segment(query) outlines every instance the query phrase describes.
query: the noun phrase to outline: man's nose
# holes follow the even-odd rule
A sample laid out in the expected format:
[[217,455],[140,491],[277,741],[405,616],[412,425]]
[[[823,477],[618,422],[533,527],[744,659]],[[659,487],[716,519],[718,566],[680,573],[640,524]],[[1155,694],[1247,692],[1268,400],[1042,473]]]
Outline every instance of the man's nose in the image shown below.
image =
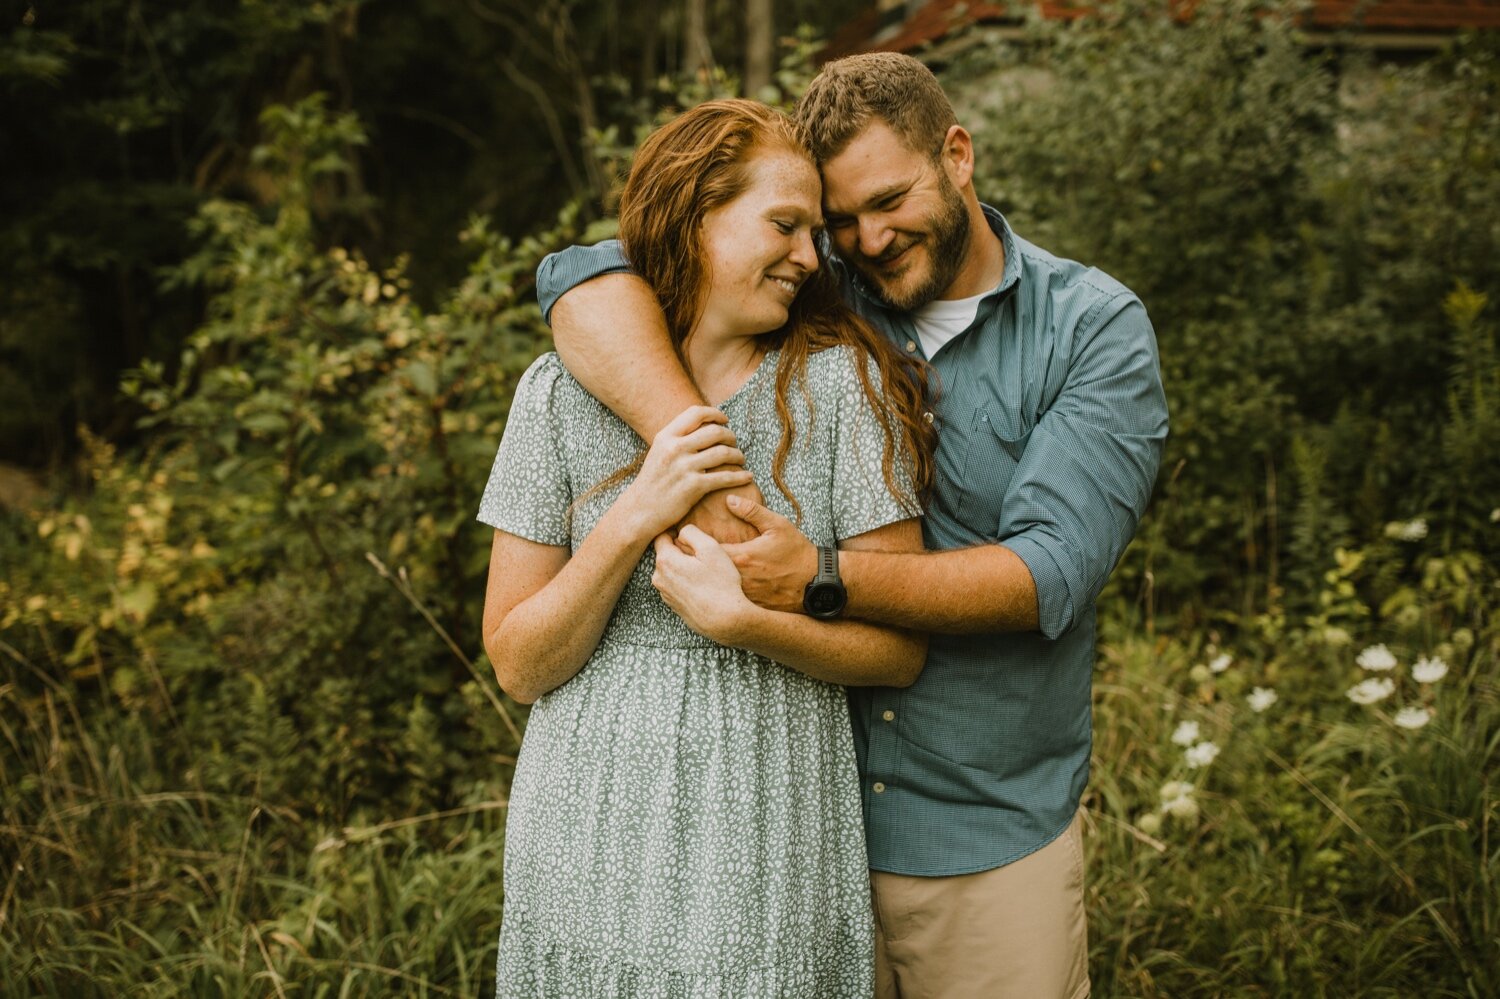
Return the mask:
[[886,250],[894,237],[893,231],[876,217],[861,217],[858,222],[859,238],[859,249],[862,255],[872,258],[877,257]]

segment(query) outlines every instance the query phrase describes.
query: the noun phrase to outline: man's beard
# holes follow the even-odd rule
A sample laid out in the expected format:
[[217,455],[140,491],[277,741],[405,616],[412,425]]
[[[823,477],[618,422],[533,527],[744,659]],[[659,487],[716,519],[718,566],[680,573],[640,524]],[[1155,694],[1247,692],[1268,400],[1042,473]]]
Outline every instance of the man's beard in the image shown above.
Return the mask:
[[[859,268],[882,299],[892,308],[909,311],[928,304],[950,286],[962,267],[969,247],[971,224],[963,199],[946,174],[940,171],[942,204],[939,213],[930,219],[926,235],[906,244],[895,252],[888,251],[877,258],[859,257]],[[931,266],[926,279],[908,291],[897,291],[881,281],[877,270],[869,265],[893,258],[914,245],[918,240],[927,242]]]

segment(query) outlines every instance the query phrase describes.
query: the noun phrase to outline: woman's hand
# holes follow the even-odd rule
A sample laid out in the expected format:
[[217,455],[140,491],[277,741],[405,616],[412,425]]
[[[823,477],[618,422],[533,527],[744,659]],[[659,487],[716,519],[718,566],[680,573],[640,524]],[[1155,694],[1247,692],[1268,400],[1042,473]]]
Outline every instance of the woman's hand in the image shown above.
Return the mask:
[[741,591],[739,572],[723,549],[711,536],[688,524],[679,534],[676,543],[666,534],[659,535],[654,542],[657,559],[652,582],[667,603],[693,631],[723,645],[734,645],[748,618],[761,611]]
[[754,482],[723,412],[706,406],[693,406],[684,411],[657,434],[634,481],[617,502],[630,514],[636,535],[644,539],[654,538],[678,522],[704,496],[717,490],[742,486]]

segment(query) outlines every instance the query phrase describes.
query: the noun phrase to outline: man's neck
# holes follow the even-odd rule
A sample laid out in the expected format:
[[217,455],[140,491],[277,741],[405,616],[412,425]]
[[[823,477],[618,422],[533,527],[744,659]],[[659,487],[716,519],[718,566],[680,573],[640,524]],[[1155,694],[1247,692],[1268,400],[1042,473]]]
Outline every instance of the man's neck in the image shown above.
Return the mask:
[[1004,246],[1000,238],[991,228],[988,219],[975,198],[968,200],[970,223],[969,247],[963,264],[953,281],[939,296],[939,300],[958,300],[983,294],[997,287],[1004,276],[1005,264]]

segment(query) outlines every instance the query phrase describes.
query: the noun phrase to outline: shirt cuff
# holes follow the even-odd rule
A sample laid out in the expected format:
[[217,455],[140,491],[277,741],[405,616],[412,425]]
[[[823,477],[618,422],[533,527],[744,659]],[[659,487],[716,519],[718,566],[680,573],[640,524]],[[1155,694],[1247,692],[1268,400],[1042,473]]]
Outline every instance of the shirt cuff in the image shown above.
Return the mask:
[[1034,529],[1005,539],[999,543],[1015,553],[1030,571],[1037,594],[1039,629],[1043,637],[1053,641],[1070,630],[1076,620],[1076,609],[1069,581],[1066,552],[1054,551],[1058,544],[1038,530]]
[[537,298],[544,320],[550,323],[550,313],[557,300],[574,287],[602,274],[631,272],[619,240],[607,240],[593,246],[573,246],[546,256],[538,268],[536,279]]

